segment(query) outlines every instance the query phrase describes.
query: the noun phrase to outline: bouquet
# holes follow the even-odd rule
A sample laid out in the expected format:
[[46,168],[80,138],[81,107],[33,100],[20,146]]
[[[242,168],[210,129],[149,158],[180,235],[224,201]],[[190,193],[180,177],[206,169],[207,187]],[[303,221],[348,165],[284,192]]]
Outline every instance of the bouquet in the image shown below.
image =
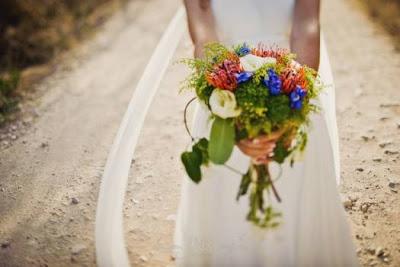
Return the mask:
[[[201,167],[210,164],[224,165],[229,168],[235,170],[225,164],[229,158],[236,143],[244,139],[251,139],[272,135],[276,136],[276,145],[272,153],[266,156],[270,160],[281,164],[289,159],[292,165],[297,155],[304,150],[307,140],[307,127],[309,123],[310,114],[318,111],[318,107],[312,103],[319,93],[322,87],[316,71],[295,61],[295,55],[277,47],[273,48],[267,47],[260,44],[256,47],[250,47],[246,43],[229,48],[217,43],[206,45],[204,58],[182,60],[193,70],[184,83],[184,87],[194,90],[197,97],[191,100],[185,108],[185,126],[192,138],[193,144],[190,151],[182,152],[181,159],[188,175],[194,183],[199,183],[202,178]],[[268,169],[268,163],[260,164],[253,160],[247,172],[242,175],[241,183],[238,189],[237,199],[248,193],[250,206],[247,219],[256,225],[265,228],[272,228],[278,226],[281,214],[273,209],[271,204],[267,203],[266,195],[271,193],[280,201],[279,196]],[[209,109],[212,122],[211,130],[209,138],[195,139],[191,134],[186,123],[186,110],[188,105],[196,98]]]

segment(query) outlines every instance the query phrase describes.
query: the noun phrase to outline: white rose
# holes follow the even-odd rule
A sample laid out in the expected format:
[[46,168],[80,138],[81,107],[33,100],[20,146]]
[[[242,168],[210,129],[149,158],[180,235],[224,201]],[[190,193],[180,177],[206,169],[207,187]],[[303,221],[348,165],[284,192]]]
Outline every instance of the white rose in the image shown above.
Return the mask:
[[241,112],[237,105],[236,101],[235,96],[232,92],[228,91],[229,90],[214,89],[210,97],[209,102],[211,109],[212,113],[224,119],[238,116]]
[[247,55],[240,58],[240,62],[242,67],[243,67],[244,71],[248,71],[253,72],[255,71],[264,65],[270,63],[276,63],[276,59],[272,57],[261,57],[250,54],[247,54]]

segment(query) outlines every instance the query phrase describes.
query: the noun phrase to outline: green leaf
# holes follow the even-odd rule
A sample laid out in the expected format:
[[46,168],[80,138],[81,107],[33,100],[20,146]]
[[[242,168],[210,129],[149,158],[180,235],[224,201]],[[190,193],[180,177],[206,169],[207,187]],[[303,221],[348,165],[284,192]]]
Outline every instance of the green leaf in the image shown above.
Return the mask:
[[232,152],[235,142],[235,131],[233,123],[231,119],[224,119],[216,117],[212,125],[208,150],[209,157],[212,162],[216,164],[224,164],[229,158]]
[[201,178],[201,171],[200,166],[202,162],[202,158],[201,153],[195,152],[197,151],[194,151],[190,152],[186,152],[182,153],[181,158],[181,160],[189,177],[191,178],[193,182],[198,183],[200,182]]
[[242,176],[242,179],[240,185],[239,190],[237,194],[236,200],[239,200],[239,198],[247,193],[249,186],[251,182],[251,170],[250,168],[246,174]]
[[276,146],[274,150],[274,158],[273,156],[274,161],[275,161],[281,164],[282,163],[283,163],[286,158],[290,153],[291,152],[287,149],[286,149],[282,140],[279,140],[276,144]]
[[208,164],[209,159],[208,152],[208,140],[205,138],[201,138],[194,146],[193,144],[192,151],[194,151],[201,154],[202,160],[201,164]]

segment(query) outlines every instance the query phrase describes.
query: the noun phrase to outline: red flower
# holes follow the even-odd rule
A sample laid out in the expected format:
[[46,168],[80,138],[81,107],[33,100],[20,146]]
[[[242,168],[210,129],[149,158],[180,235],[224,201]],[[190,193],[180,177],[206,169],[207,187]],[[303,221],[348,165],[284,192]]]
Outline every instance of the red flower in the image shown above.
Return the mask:
[[289,94],[297,87],[295,86],[299,86],[305,90],[306,90],[307,86],[307,81],[305,77],[305,70],[301,67],[297,72],[295,69],[291,68],[287,68],[287,69],[283,71],[280,75],[280,76],[282,83],[282,90],[285,94]]
[[230,59],[226,59],[220,64],[214,67],[214,70],[206,74],[206,79],[209,84],[217,88],[233,91],[237,86],[237,81],[235,75],[241,71],[239,61],[234,60]]

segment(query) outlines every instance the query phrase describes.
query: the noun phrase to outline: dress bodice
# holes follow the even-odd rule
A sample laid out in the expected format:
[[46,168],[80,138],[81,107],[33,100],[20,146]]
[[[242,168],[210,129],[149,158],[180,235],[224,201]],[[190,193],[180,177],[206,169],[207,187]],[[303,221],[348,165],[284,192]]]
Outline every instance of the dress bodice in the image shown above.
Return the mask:
[[227,44],[236,44],[242,42],[247,42],[255,45],[260,42],[267,44],[276,44],[285,47],[289,47],[289,35],[291,27],[293,9],[295,0],[211,0],[212,9],[216,22],[220,41]]

